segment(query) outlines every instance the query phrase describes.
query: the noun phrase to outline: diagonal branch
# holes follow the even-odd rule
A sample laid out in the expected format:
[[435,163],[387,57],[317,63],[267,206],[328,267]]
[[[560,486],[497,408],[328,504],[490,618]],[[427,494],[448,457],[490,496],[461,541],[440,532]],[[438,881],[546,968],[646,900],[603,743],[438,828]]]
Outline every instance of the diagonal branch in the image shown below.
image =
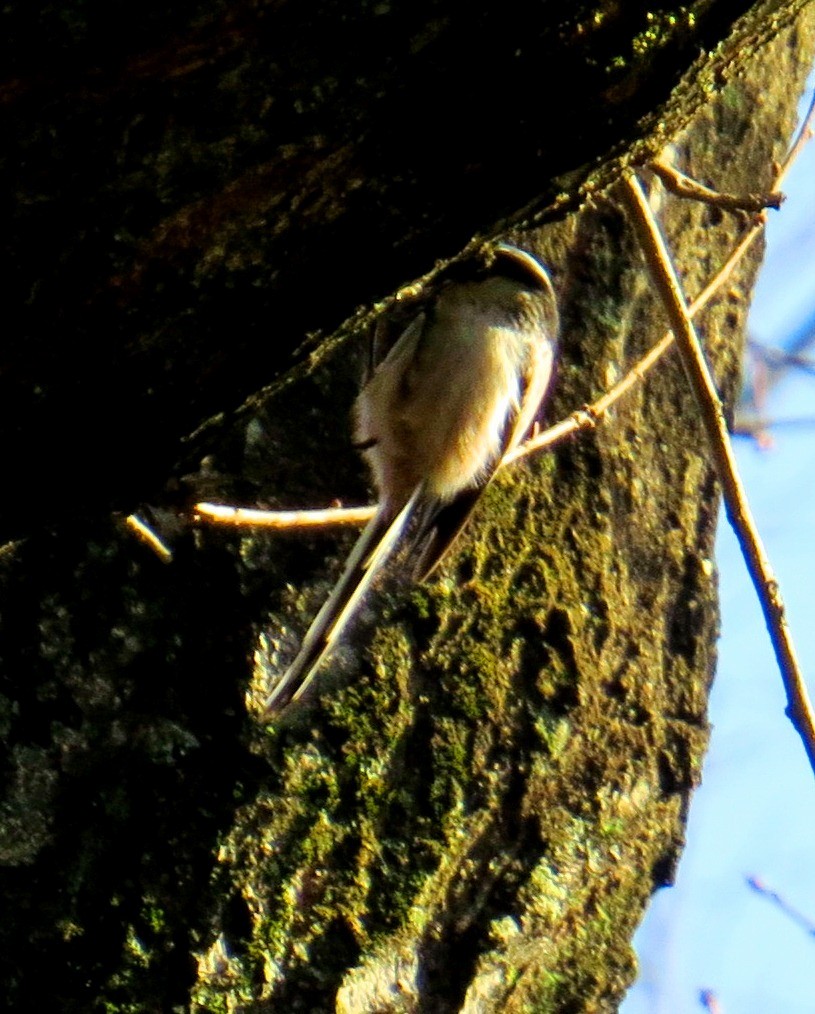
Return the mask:
[[815,773],[815,720],[786,619],[782,596],[749,507],[737,469],[720,400],[667,248],[658,226],[651,212],[641,182],[633,175],[623,184],[623,194],[631,211],[633,222],[655,286],[664,304],[707,434],[717,474],[723,490],[728,519],[735,531],[760,601],[784,682],[788,702],[787,713],[803,740],[812,768]]

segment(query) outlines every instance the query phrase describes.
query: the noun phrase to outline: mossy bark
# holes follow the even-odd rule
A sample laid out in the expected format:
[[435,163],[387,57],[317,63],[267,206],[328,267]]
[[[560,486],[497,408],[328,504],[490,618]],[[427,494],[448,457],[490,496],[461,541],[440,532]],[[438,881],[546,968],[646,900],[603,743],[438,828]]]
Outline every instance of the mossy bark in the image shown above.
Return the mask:
[[[606,1011],[614,1008],[634,974],[630,938],[653,888],[670,880],[707,737],[706,697],[714,666],[717,614],[712,547],[718,500],[700,425],[677,358],[671,357],[588,435],[502,472],[485,497],[460,547],[431,584],[410,590],[394,580],[380,588],[310,704],[270,728],[256,723],[256,694],[285,660],[336,573],[351,538],[177,532],[173,565],[164,566],[103,512],[157,487],[184,431],[289,367],[296,331],[334,327],[360,303],[369,304],[504,219],[553,268],[564,323],[558,380],[547,415],[555,420],[605,390],[665,329],[628,224],[609,186],[625,161],[673,140],[677,162],[705,182],[734,192],[764,188],[791,132],[794,99],[813,53],[813,6],[766,4],[671,92],[679,73],[654,67],[699,40],[687,13],[628,38],[644,63],[620,68],[608,101],[613,125],[564,155],[565,117],[550,161],[496,158],[455,197],[455,168],[410,226],[395,191],[384,186],[358,248],[346,246],[353,219],[339,201],[299,211],[311,223],[291,264],[264,238],[272,200],[254,171],[220,196],[181,203],[156,231],[139,273],[128,254],[124,310],[143,323],[139,302],[160,277],[170,290],[169,345],[149,326],[137,357],[162,405],[188,392],[184,368],[203,384],[201,398],[175,413],[157,460],[114,469],[111,497],[96,482],[80,491],[87,519],[43,533],[24,512],[8,513],[8,529],[34,533],[2,551],[2,722],[7,780],[0,833],[5,920],[0,972],[9,1009],[78,1011]],[[253,410],[213,423],[194,445],[215,455],[214,465],[190,480],[292,506],[364,496],[365,480],[345,430],[358,346],[350,326],[319,348],[322,364],[253,401]],[[723,257],[740,223],[702,206],[667,198],[660,211],[688,291],[695,294]],[[756,265],[753,258],[703,317],[702,330],[722,391],[731,400],[738,381],[744,321]],[[240,53],[247,26],[224,15],[234,34],[199,26],[200,35],[169,48],[188,74],[209,53],[222,86],[226,71],[211,52]],[[209,359],[225,318],[270,269],[281,271],[260,303],[241,304],[251,335]],[[410,44],[421,51],[456,18],[439,10]],[[631,124],[649,106],[639,89],[659,82],[662,105],[646,129]],[[374,223],[384,205],[383,236],[402,236],[391,261],[375,253]],[[714,4],[698,4],[693,13],[708,35],[727,21]],[[274,306],[280,326],[270,350],[256,344]],[[300,86],[316,116],[329,80],[308,84]],[[171,358],[179,347],[190,353],[167,367],[168,391],[150,354]],[[417,153],[403,193],[419,194],[423,163]],[[313,257],[335,227],[330,271]],[[437,230],[426,217],[448,199],[455,205]],[[578,171],[578,164],[616,147],[618,157]],[[603,23],[601,10],[579,22],[591,38]],[[80,474],[99,462],[103,440],[81,461]],[[141,433],[151,450],[160,440],[152,420]],[[519,189],[490,191],[517,171]],[[581,206],[578,181],[599,194]],[[235,80],[253,63],[234,57]],[[186,322],[204,326],[200,349]],[[259,220],[240,237],[253,206]],[[332,186],[351,185],[338,167]]]

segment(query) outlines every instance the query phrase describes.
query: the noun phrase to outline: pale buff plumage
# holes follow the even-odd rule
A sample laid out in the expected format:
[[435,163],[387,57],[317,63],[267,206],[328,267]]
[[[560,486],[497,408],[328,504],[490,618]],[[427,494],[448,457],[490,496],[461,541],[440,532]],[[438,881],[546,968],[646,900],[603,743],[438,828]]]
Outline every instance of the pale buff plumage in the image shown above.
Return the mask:
[[558,324],[555,297],[546,270],[526,252],[504,245],[497,248],[487,269],[468,280],[444,283],[430,305],[412,321],[367,381],[354,407],[355,437],[364,450],[379,495],[377,512],[359,539],[334,590],[314,620],[294,661],[268,697],[265,717],[270,718],[304,693],[373,579],[410,523],[412,569],[416,577],[425,578],[435,567],[465,522],[505,452],[522,440],[532,424],[550,381]]

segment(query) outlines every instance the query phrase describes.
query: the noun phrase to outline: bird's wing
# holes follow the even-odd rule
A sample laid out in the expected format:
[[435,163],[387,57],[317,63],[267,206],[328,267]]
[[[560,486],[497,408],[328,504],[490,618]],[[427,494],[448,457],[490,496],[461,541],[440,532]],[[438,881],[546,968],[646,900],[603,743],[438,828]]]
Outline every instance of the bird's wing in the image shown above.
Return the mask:
[[510,412],[504,426],[501,450],[479,481],[478,485],[461,491],[449,502],[426,503],[422,507],[415,541],[413,575],[415,580],[424,581],[434,572],[468,522],[478,500],[497,470],[504,455],[523,440],[534,422],[551,379],[554,352],[552,341],[542,340],[535,345],[527,368],[521,382],[521,396],[517,410]]
[[293,662],[266,700],[263,718],[268,721],[303,694],[314,678],[323,660],[341,634],[378,571],[390,556],[413,511],[420,496],[419,488],[394,518],[380,509],[363,532],[350,555],[342,575],[311,625]]

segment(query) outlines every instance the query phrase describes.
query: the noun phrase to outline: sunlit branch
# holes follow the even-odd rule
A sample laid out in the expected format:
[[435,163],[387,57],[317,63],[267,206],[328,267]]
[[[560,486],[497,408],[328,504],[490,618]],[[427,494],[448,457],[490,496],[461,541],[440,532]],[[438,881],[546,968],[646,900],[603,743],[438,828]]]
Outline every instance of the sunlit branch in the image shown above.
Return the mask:
[[812,767],[815,773],[815,720],[786,619],[785,610],[778,583],[766,554],[739,477],[721,403],[668,251],[639,179],[633,176],[625,181],[622,191],[632,214],[632,219],[654,284],[664,304],[706,431],[714,465],[723,491],[727,515],[736,534],[760,601],[787,692],[789,716],[801,736]]
[[710,189],[669,164],[658,159],[651,162],[648,167],[660,180],[668,191],[679,197],[693,200],[731,211],[760,212],[767,208],[779,209],[784,199],[784,195],[777,191],[766,194],[755,194],[739,195],[724,193]]
[[172,552],[153,530],[137,514],[130,514],[125,519],[125,523],[129,530],[135,534],[137,538],[150,548],[163,563],[172,563],[173,556]]
[[235,527],[262,527],[276,529],[320,527],[329,527],[339,525],[360,525],[370,520],[376,509],[372,506],[347,508],[339,507],[311,510],[269,511],[265,510],[242,508],[203,502],[195,505],[193,519]]

